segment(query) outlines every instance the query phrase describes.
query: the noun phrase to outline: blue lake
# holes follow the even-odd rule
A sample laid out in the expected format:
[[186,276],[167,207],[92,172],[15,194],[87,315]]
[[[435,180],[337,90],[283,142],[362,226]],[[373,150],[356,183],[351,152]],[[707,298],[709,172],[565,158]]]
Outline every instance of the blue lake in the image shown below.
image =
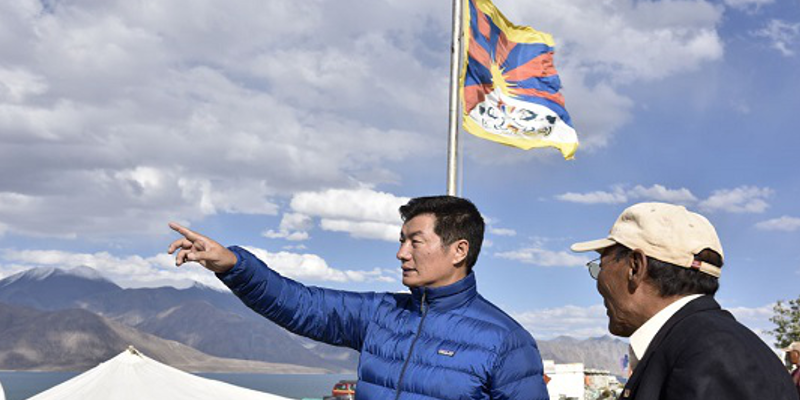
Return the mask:
[[[239,386],[296,399],[309,398],[321,398],[326,395],[330,395],[333,385],[340,380],[357,378],[354,374],[301,375],[295,374],[266,374],[226,373],[202,373],[197,375],[207,378],[227,382]],[[65,381],[79,374],[74,372],[6,372],[0,371],[0,382],[5,390],[6,400],[23,400]]]

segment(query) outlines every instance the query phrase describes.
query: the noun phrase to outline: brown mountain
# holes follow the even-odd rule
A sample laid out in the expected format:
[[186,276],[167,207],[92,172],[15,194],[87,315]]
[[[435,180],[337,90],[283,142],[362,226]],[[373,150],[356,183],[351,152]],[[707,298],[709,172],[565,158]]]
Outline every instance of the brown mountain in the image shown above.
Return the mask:
[[567,336],[561,336],[554,339],[537,341],[543,359],[550,359],[558,363],[583,363],[587,368],[607,370],[614,374],[620,375],[623,373],[620,360],[628,353],[628,344],[618,339],[607,336],[585,339],[578,339]]
[[177,342],[163,339],[107,319],[85,310],[75,309],[52,311],[43,311],[0,303],[0,370],[52,370],[75,371],[85,370],[113,357],[132,345],[149,357],[175,367],[190,371],[217,372],[307,373],[326,373],[330,370],[285,364],[260,362],[214,357]]

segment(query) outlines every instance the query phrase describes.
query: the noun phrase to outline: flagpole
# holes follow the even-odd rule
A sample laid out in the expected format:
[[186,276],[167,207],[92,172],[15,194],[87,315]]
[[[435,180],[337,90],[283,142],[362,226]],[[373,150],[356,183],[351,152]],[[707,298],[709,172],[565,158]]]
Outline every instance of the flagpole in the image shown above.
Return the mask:
[[447,187],[447,194],[453,196],[457,196],[458,170],[458,149],[459,145],[458,128],[459,117],[458,113],[459,99],[459,74],[461,54],[461,44],[463,0],[453,0],[453,23],[451,54],[450,90],[449,105],[449,125]]

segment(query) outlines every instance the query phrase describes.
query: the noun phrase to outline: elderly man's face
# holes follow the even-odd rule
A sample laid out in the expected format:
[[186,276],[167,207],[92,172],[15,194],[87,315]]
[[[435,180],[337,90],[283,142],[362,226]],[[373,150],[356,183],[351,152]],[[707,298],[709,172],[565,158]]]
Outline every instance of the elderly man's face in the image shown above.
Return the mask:
[[628,337],[640,326],[637,322],[636,305],[632,298],[632,294],[629,290],[628,276],[630,269],[630,258],[622,254],[625,250],[622,246],[616,245],[603,250],[601,257],[601,268],[597,280],[597,290],[602,295],[609,319],[609,330],[612,334],[623,337]]

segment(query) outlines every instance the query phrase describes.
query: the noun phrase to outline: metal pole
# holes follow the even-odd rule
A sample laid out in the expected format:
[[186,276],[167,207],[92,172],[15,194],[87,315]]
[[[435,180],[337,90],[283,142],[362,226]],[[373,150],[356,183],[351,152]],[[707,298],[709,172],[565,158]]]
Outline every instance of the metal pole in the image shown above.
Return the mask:
[[459,109],[459,72],[461,61],[462,18],[463,0],[453,0],[453,23],[451,54],[450,90],[449,107],[449,126],[447,188],[447,194],[453,196],[457,196],[458,170],[458,133],[459,117],[458,113]]

